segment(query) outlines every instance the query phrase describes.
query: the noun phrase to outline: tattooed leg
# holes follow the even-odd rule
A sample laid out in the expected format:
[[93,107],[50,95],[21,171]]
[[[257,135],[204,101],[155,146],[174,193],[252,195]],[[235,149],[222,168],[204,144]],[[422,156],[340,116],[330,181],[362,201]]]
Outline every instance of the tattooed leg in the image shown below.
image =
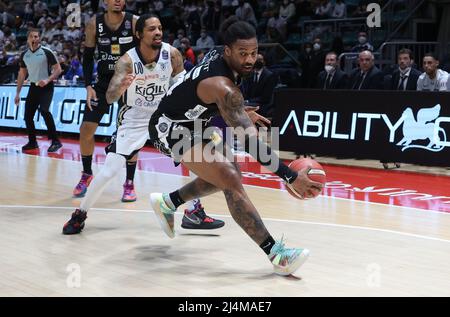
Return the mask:
[[[187,199],[198,194],[197,190],[205,192],[212,192],[218,189],[223,191],[231,214],[233,218],[254,241],[259,245],[265,241],[270,235],[263,223],[261,218],[246,193],[242,185],[240,172],[232,162],[226,160],[219,152],[214,153],[216,159],[212,160],[196,162],[192,160],[186,160],[182,163],[204,181],[202,182],[196,180],[185,186],[184,194],[189,195]],[[203,144],[198,144],[184,155],[191,155],[195,151],[203,151]]]

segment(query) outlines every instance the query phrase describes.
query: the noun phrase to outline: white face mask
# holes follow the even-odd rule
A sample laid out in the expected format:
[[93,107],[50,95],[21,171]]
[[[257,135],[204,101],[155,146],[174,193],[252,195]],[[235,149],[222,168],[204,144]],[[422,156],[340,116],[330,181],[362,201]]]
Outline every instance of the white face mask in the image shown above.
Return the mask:
[[328,73],[332,72],[335,68],[334,67],[334,66],[329,65],[325,65],[325,71]]
[[358,38],[359,43],[362,44],[366,43],[367,39],[366,37],[362,36]]
[[316,43],[313,45],[313,49],[316,51],[320,50],[321,46],[320,44]]

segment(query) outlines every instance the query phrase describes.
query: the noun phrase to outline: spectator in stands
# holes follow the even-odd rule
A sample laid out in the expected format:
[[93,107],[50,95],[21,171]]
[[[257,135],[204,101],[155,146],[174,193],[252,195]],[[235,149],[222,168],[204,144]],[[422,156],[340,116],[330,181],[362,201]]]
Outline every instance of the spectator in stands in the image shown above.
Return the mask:
[[154,1],[153,6],[154,4],[154,9],[156,14],[160,15],[163,9],[164,9],[164,5],[163,1],[159,0],[155,0],[157,1]]
[[136,1],[134,0],[126,0],[126,2],[125,11],[130,13],[135,14],[137,13]]
[[80,29],[74,26],[68,28],[63,31],[64,39],[67,40],[75,41],[76,40],[80,40],[82,36],[82,34],[80,31]]
[[5,44],[5,46],[7,42],[11,43],[12,45],[16,46],[16,37],[14,33],[12,31],[8,26],[5,26],[3,29],[3,41]]
[[186,37],[184,37],[181,41],[181,47],[182,51],[185,55],[187,60],[193,64],[194,66],[196,63],[196,61],[195,54],[190,44],[190,40]]
[[212,1],[207,1],[207,10],[206,8],[205,13],[202,17],[202,24],[205,29],[209,31],[210,36],[211,36],[216,43],[218,39],[217,34],[221,21],[222,10],[219,2],[217,0],[216,2]]
[[49,47],[55,52],[60,53],[63,51],[63,46],[61,42],[57,38],[53,38],[51,43]]
[[187,29],[189,33],[187,37],[188,37],[194,41],[196,41],[199,36],[200,36],[201,26],[201,20],[200,15],[203,10],[203,9],[198,7],[198,6],[193,5],[187,16],[186,23],[188,25]]
[[240,20],[247,22],[251,24],[256,28],[257,24],[257,22],[254,11],[248,0],[239,0],[239,5],[235,12],[236,17]]
[[264,57],[261,53],[257,55],[257,57],[252,75],[242,81],[241,89],[246,105],[255,106],[259,107],[259,113],[266,117],[272,117],[274,109],[273,98],[274,90],[278,83],[278,76],[265,67],[265,62]]
[[65,74],[65,79],[71,81],[76,75],[77,77],[78,78],[83,78],[83,71],[82,66],[79,60],[78,56],[74,55],[76,56],[73,56],[71,61],[70,66]]
[[276,43],[280,43],[284,42],[287,36],[287,25],[286,20],[280,17],[278,12],[277,14],[276,12],[276,16],[274,16],[270,17],[267,23],[266,31],[267,41],[270,42]]
[[296,3],[296,11],[299,16],[308,16],[312,17],[314,15],[314,11],[310,0],[297,0]]
[[40,28],[44,28],[45,23],[46,25],[47,19],[50,19],[49,14],[49,12],[46,8],[44,11],[43,9],[43,14],[40,18],[37,23],[37,27]]
[[214,47],[215,45],[214,41],[207,33],[206,29],[202,29],[200,34],[200,38],[197,40],[196,45],[197,49],[203,49],[208,50]]
[[332,10],[332,5],[330,1],[331,0],[322,0],[315,10],[315,18],[318,19],[327,19],[330,17]]
[[63,22],[60,20],[61,21],[57,21],[55,26],[54,26],[52,30],[53,32],[53,38],[55,38],[59,39],[64,38],[64,31],[65,31],[63,26]]
[[293,22],[293,20],[296,14],[296,8],[294,4],[294,3],[289,0],[283,0],[282,4],[280,5],[279,12],[280,17],[284,19],[289,23]]
[[317,82],[318,74],[324,69],[325,63],[325,53],[322,47],[321,38],[315,38],[313,42],[312,48],[313,48],[310,62],[308,74],[309,78],[307,88],[314,88],[317,86]]
[[335,52],[330,52],[326,54],[324,71],[320,72],[318,76],[317,84],[316,88],[321,89],[347,89],[348,76],[345,72],[341,71],[338,64],[337,55]]
[[417,90],[417,82],[421,72],[417,70],[412,67],[413,61],[413,54],[411,50],[407,49],[401,49],[398,53],[398,68],[392,74],[391,84],[389,88],[391,90]]
[[420,75],[417,84],[417,90],[422,91],[450,91],[450,86],[449,73],[446,72],[438,68],[439,64],[439,60],[437,56],[433,53],[426,53],[423,58],[423,65],[424,73]]
[[27,0],[25,5],[22,17],[22,28],[26,26],[27,22],[32,21],[33,21],[33,19],[34,13],[32,0]]
[[45,9],[48,13],[48,9],[47,4],[43,1],[37,1],[34,5],[34,18],[39,18],[43,16]]
[[347,15],[347,9],[346,5],[343,0],[336,0],[336,2],[333,8],[331,13],[331,17],[334,19],[338,19],[345,18]]
[[53,21],[51,18],[47,18],[44,25],[43,29],[41,32],[42,36],[41,34],[42,39],[48,41],[46,42],[51,43],[53,40],[53,33],[54,35],[53,26]]
[[358,44],[353,47],[351,51],[357,53],[361,52],[366,50],[373,51],[374,47],[368,42],[368,38],[367,33],[362,31],[358,33]]
[[181,41],[185,36],[185,31],[183,29],[179,29],[177,32],[177,37],[174,41],[172,45],[173,46],[178,49],[181,48]]
[[374,54],[370,51],[366,50],[359,53],[358,64],[359,62],[359,68],[356,69],[351,73],[348,88],[355,90],[378,89],[383,89],[383,73],[375,66],[374,61]]
[[354,18],[365,17],[369,15],[369,13],[367,10],[367,3],[360,3],[357,7],[353,12],[350,16]]
[[179,49],[181,53],[183,58],[183,62],[184,68],[187,72],[191,70],[194,66],[194,63],[191,62],[190,59],[187,58],[186,54],[186,50],[182,48]]
[[299,60],[301,64],[302,71],[301,80],[301,87],[303,88],[307,88],[308,86],[309,79],[310,75],[309,73],[311,60],[312,56],[312,43],[308,42],[304,44],[303,49],[299,54]]

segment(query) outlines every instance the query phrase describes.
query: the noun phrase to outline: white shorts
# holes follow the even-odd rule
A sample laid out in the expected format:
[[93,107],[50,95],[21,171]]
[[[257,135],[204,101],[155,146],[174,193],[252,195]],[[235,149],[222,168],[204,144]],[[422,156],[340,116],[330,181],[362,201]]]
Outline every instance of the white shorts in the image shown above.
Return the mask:
[[122,155],[129,159],[137,153],[145,144],[149,137],[148,125],[152,112],[144,111],[132,107],[124,106],[120,111],[118,117],[118,127],[116,133],[112,136],[111,143],[106,148],[106,153],[113,152]]

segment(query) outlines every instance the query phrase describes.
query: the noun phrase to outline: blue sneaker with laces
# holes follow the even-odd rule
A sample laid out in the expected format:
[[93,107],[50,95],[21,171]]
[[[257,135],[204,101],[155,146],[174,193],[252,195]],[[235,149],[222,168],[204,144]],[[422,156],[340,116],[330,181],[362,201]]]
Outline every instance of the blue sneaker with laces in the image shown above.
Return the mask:
[[170,238],[174,238],[175,234],[174,225],[174,214],[177,209],[171,209],[166,203],[164,197],[168,196],[168,194],[162,193],[150,193],[150,201],[156,217],[160,225],[163,230]]
[[282,237],[281,240],[276,242],[273,246],[268,257],[272,264],[274,268],[275,273],[279,275],[286,276],[294,273],[307,259],[309,255],[309,250],[300,248],[285,248],[285,244]]

